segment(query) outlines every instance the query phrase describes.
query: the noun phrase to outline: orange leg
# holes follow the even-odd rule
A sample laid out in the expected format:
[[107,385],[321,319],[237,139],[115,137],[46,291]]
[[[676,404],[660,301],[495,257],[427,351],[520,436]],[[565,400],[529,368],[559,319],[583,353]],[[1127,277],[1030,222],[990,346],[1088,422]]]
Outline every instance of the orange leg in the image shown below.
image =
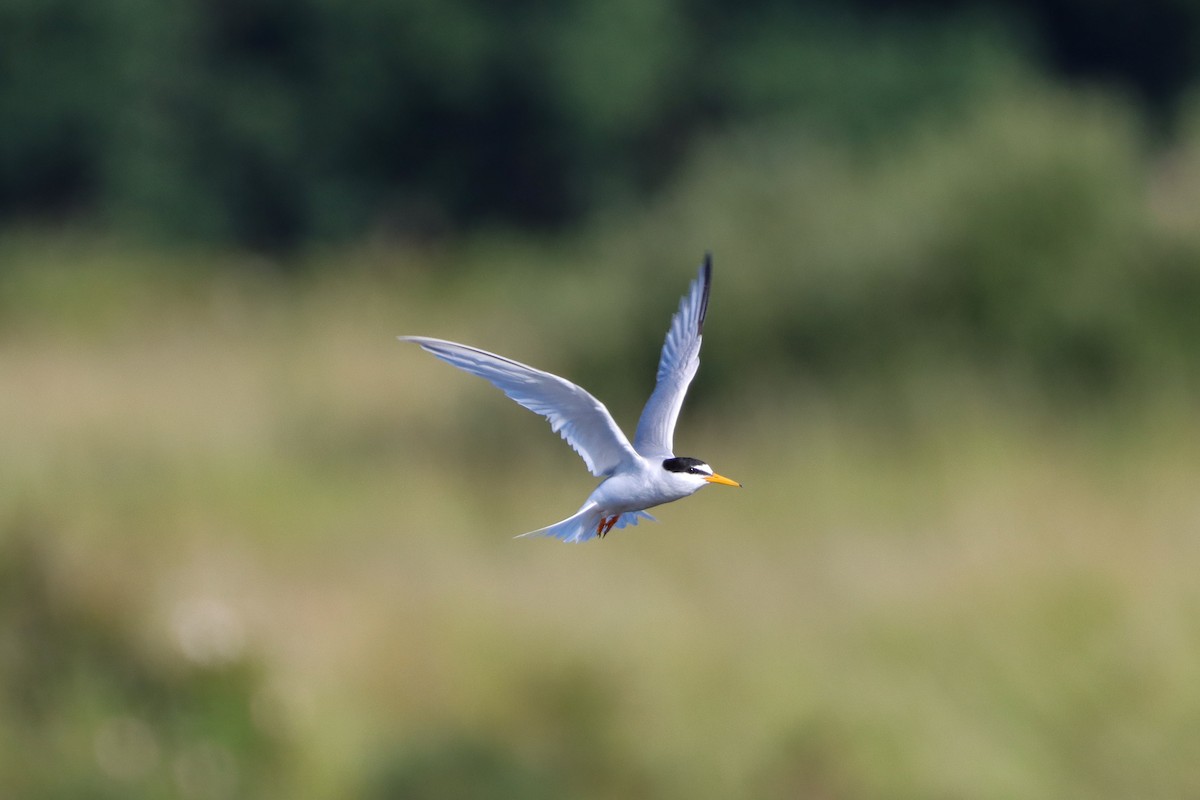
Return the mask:
[[601,518],[597,528],[597,533],[602,539],[613,528],[619,517],[619,515],[615,515],[606,518],[604,517]]

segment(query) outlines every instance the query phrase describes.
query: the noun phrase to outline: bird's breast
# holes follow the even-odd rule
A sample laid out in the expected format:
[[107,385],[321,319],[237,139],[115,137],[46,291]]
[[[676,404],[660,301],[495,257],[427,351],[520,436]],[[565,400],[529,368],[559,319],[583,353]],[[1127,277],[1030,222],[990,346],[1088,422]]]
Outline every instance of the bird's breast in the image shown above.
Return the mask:
[[681,491],[680,487],[672,485],[657,474],[660,470],[647,470],[643,469],[615,475],[607,479],[598,486],[589,499],[609,513],[621,513],[646,509],[686,497],[691,494],[692,490]]

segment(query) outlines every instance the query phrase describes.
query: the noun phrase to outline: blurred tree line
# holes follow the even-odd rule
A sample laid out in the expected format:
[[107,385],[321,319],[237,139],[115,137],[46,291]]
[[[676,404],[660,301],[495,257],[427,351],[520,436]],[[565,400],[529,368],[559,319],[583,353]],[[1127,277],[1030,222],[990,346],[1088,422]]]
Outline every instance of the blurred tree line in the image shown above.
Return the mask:
[[500,226],[561,231],[600,209],[643,199],[668,184],[705,133],[735,122],[791,118],[818,134],[866,148],[893,138],[915,117],[955,109],[1005,73],[1016,56],[1066,75],[1111,81],[1165,122],[1200,66],[1200,4],[1186,0],[1097,5],[1069,0],[922,0],[792,3],[775,0],[575,0],[561,3],[493,3],[486,0],[173,0],[5,0],[0,13],[0,220],[79,221],[116,232],[280,250],[377,231],[416,237]]

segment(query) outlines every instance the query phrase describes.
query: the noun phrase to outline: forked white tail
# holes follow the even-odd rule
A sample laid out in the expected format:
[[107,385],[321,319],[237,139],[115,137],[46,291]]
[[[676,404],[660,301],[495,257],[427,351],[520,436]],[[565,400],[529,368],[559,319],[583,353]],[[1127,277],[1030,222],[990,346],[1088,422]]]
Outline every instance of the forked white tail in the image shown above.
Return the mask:
[[[519,538],[539,536],[558,539],[564,542],[577,543],[587,541],[598,536],[603,515],[594,503],[587,503],[571,517],[547,527],[522,534],[514,538]],[[611,529],[618,529],[635,525],[642,519],[656,521],[654,517],[644,511],[634,511],[621,514]]]

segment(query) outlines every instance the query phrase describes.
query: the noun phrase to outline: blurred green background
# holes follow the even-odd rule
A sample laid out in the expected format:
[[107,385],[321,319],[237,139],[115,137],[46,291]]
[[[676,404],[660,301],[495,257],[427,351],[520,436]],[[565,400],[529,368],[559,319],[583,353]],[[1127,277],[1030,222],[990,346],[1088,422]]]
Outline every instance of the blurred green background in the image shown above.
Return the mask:
[[[21,798],[1052,798],[1172,798],[1200,796],[1200,457],[1200,4],[1051,2],[612,0],[498,4],[477,0],[173,0],[4,0],[0,23],[0,794]],[[473,343],[565,375],[596,393],[629,430],[649,392],[666,323],[705,249],[716,267],[703,364],[681,420],[676,448],[747,484],[659,509],[659,520],[581,547],[510,538],[568,515],[594,485],[581,463],[533,414],[393,337],[421,333]]]

